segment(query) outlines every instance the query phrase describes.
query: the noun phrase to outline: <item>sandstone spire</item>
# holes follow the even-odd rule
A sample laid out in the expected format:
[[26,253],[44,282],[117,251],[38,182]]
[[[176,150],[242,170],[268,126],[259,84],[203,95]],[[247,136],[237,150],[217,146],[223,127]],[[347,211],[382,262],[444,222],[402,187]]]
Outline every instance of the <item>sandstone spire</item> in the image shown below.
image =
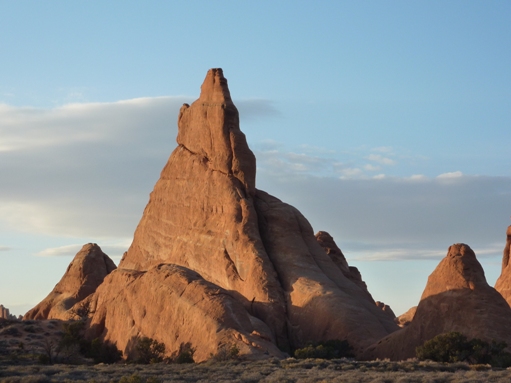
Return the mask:
[[389,358],[393,360],[400,360],[415,357],[415,348],[421,345],[426,341],[442,333],[455,331],[463,333],[469,338],[480,338],[489,341],[493,339],[511,344],[511,335],[508,330],[511,326],[511,309],[499,293],[487,284],[482,267],[476,258],[475,254],[469,246],[464,244],[456,244],[449,247],[447,255],[440,263],[430,276],[412,321],[408,326],[388,336],[369,348],[363,356],[368,359],[381,358]]
[[210,69],[202,86],[200,97],[191,105],[182,105],[178,120],[178,147],[173,151],[154,188],[134,236],[133,242],[116,271],[110,274],[90,300],[94,311],[88,336],[99,337],[117,344],[128,356],[137,337],[148,336],[165,343],[169,352],[175,352],[184,343],[208,351],[197,356],[201,361],[227,343],[237,344],[245,355],[256,358],[265,355],[282,356],[278,348],[287,349],[303,346],[306,342],[333,339],[347,339],[358,352],[378,339],[397,329],[397,325],[367,297],[367,291],[345,276],[341,265],[331,258],[318,243],[309,223],[298,210],[255,187],[255,159],[239,126],[239,118],[221,69]]

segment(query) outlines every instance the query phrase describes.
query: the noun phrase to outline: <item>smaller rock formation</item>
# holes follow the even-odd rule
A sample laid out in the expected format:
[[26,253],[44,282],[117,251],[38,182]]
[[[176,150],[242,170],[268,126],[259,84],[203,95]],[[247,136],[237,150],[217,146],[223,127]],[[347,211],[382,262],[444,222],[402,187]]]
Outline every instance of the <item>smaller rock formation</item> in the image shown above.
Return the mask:
[[511,273],[510,258],[511,236],[511,226],[508,226],[506,234],[507,235],[506,244],[503,252],[502,269],[501,274],[497,281],[495,285],[495,289],[500,292],[500,293],[511,306]]
[[395,322],[401,327],[405,327],[409,325],[412,321],[414,317],[417,310],[417,306],[413,306],[413,307],[408,310],[408,311],[396,318],[395,317]]
[[107,275],[116,269],[116,265],[101,249],[97,244],[88,243],[82,247],[68,267],[63,277],[48,296],[36,306],[25,314],[24,319],[59,319],[63,320],[72,319],[76,315],[69,310],[75,305],[94,293]]
[[390,319],[395,320],[396,316],[392,309],[387,305],[383,302],[379,301],[376,301],[375,303],[377,307],[381,309],[385,314],[387,314]]
[[9,309],[0,304],[0,319],[11,320],[17,320],[17,318],[15,315],[11,314],[10,313]]
[[454,331],[462,333],[470,339],[477,338],[489,341],[493,339],[511,344],[511,308],[499,293],[487,284],[483,270],[474,253],[467,244],[456,244],[449,247],[447,255],[428,278],[428,282],[414,317],[410,324],[404,328],[384,338],[368,348],[363,356],[364,359],[389,358],[393,360],[402,360],[415,357],[415,349],[426,341],[440,334]]

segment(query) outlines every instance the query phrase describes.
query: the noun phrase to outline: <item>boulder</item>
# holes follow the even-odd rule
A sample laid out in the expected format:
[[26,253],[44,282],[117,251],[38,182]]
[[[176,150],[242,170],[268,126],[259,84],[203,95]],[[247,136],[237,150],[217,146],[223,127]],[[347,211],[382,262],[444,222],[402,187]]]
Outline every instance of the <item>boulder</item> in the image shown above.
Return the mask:
[[[347,339],[358,353],[376,340],[398,329],[397,325],[367,297],[367,290],[345,275],[346,267],[327,254],[319,244],[309,223],[297,209],[255,187],[255,158],[239,128],[239,117],[221,69],[211,69],[206,76],[199,99],[191,105],[183,104],[178,117],[178,147],[173,151],[156,184],[134,235],[133,243],[120,261],[119,270],[106,278],[104,284],[91,299],[95,310],[91,331],[116,344],[130,354],[130,345],[136,337],[149,336],[165,343],[169,350],[175,350],[183,343],[188,343],[197,350],[205,350],[204,358],[234,337],[245,339],[255,331],[272,342],[263,343],[256,337],[246,342],[242,353],[249,355],[276,355],[275,345],[282,349],[291,349],[308,343],[332,339]],[[193,285],[202,286],[196,294],[201,297],[202,307],[184,317],[185,307],[194,307],[185,296],[171,292],[183,285],[182,278],[194,279]],[[131,293],[129,298],[116,300],[114,292]],[[180,308],[180,314],[169,311],[160,316],[166,306]],[[153,285],[168,293],[149,295]],[[167,284],[162,275],[171,275]],[[215,335],[199,336],[202,331]],[[224,298],[208,292],[215,290]],[[139,316],[137,307],[144,307]],[[236,313],[227,314],[235,307]]]
[[384,338],[367,349],[363,356],[364,359],[388,358],[392,360],[402,360],[415,357],[415,349],[426,341],[440,334],[454,331],[464,333],[469,339],[478,338],[489,341],[493,339],[511,344],[511,309],[502,296],[493,288],[488,285],[482,268],[471,248],[464,244],[456,244],[449,247],[447,255],[440,263],[430,276],[413,319],[409,325],[394,333]]
[[504,298],[511,306],[511,268],[509,260],[510,260],[511,234],[511,226],[508,226],[506,234],[507,236],[506,240],[506,244],[503,252],[502,269],[501,274],[497,281],[496,280],[495,288]]
[[97,244],[89,243],[84,245],[74,258],[68,267],[64,275],[47,297],[36,306],[25,314],[23,319],[27,320],[34,319],[58,319],[65,320],[76,318],[76,313],[70,310],[74,305],[81,302],[95,292],[98,286],[103,282],[104,278],[117,267],[114,263],[101,249]]
[[206,281],[197,273],[185,267],[168,264],[161,264],[150,268],[148,271],[138,271],[119,268],[108,277],[91,300],[91,309],[94,313],[86,336],[92,339],[98,337],[115,344],[126,356],[134,355],[138,338],[145,336],[166,344],[166,356],[176,355],[182,348],[192,346],[195,350],[194,358],[196,362],[203,361],[218,353],[221,348],[236,346],[246,359],[257,359],[271,357],[283,357],[284,355],[276,346],[272,333],[266,324],[249,313],[239,301],[232,297],[230,293],[214,284]]

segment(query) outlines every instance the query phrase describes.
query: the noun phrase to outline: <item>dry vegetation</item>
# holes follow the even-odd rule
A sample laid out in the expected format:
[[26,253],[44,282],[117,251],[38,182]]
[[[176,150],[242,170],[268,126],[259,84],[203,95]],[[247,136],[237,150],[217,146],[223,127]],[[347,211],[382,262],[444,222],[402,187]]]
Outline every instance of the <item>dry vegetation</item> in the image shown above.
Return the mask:
[[255,361],[231,360],[225,361],[213,360],[199,364],[172,364],[158,363],[146,365],[121,363],[108,365],[104,364],[93,364],[89,359],[88,364],[62,364],[46,365],[38,364],[38,355],[44,352],[50,341],[55,343],[62,334],[58,321],[33,321],[17,322],[13,321],[0,323],[0,382],[24,383],[63,382],[114,382],[125,383],[202,382],[238,382],[242,383],[259,382],[370,382],[378,383],[403,382],[511,382],[511,369],[493,369],[488,365],[469,365],[465,363],[456,363],[446,364],[413,360],[402,362],[376,361],[370,362],[360,362],[349,359],[324,360],[320,359],[295,359]]
[[394,382],[509,382],[511,378],[511,370],[492,370],[489,366],[475,365],[470,366],[463,363],[451,364],[411,361],[398,363],[386,361],[358,362],[344,359],[327,361],[318,359],[301,360],[293,359],[280,360],[275,359],[263,361],[244,361],[210,362],[199,364],[154,364],[141,366],[136,364],[92,365],[56,365],[48,366],[36,365],[0,366],[0,381],[17,383],[56,382],[110,382],[131,383],[146,382],[150,383],[163,382],[284,382]]

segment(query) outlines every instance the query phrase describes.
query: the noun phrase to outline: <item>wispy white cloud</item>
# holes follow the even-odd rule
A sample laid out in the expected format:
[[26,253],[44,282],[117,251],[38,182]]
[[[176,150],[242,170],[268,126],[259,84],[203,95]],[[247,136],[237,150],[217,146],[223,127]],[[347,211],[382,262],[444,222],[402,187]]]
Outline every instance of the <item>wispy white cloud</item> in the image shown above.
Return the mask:
[[[70,256],[74,257],[80,250],[84,244],[73,244],[64,246],[49,248],[43,250],[35,254],[37,256],[45,257],[66,256]],[[131,241],[130,239],[117,244],[108,244],[106,245],[98,244],[101,248],[104,253],[112,257],[121,257],[124,252],[127,251]]]
[[373,161],[380,164],[385,165],[395,165],[396,163],[396,161],[388,157],[385,157],[379,154],[371,154],[366,158],[370,161]]
[[453,172],[449,172],[441,174],[437,176],[438,179],[442,179],[446,180],[448,179],[459,178],[463,176],[462,172],[460,171],[457,171]]
[[[108,103],[75,103],[48,109],[28,107],[14,107],[0,103],[0,177],[2,184],[0,191],[0,226],[25,232],[62,236],[89,237],[99,242],[102,238],[125,237],[132,235],[156,180],[170,153],[176,145],[178,111],[184,102],[192,102],[190,97],[170,97],[140,98]],[[278,113],[269,100],[258,99],[236,101],[238,108],[253,119],[273,117]]]
[[[161,97],[102,104],[75,104],[48,110],[0,106],[0,135],[8,137],[5,146],[10,149],[0,152],[0,225],[29,233],[88,238],[97,243],[112,257],[121,257],[123,244],[108,242],[112,247],[110,255],[105,241],[128,238],[133,234],[155,182],[175,143],[177,114],[180,106],[187,99],[176,97]],[[370,259],[432,258],[452,243],[463,242],[486,249],[501,241],[511,210],[511,177],[471,177],[455,171],[432,179],[418,173],[409,177],[393,177],[388,175],[384,157],[393,160],[393,148],[358,148],[354,159],[339,160],[338,154],[307,146],[288,151],[281,143],[269,140],[254,147],[258,161],[258,187],[297,207],[311,222],[317,230],[328,230],[341,245],[356,253],[358,245],[370,243],[378,247],[360,254]],[[81,245],[40,250],[40,256],[74,255]],[[247,101],[242,107],[253,110],[254,116],[270,117],[275,114],[260,102],[253,106]],[[372,155],[374,162],[368,165],[366,158]]]

